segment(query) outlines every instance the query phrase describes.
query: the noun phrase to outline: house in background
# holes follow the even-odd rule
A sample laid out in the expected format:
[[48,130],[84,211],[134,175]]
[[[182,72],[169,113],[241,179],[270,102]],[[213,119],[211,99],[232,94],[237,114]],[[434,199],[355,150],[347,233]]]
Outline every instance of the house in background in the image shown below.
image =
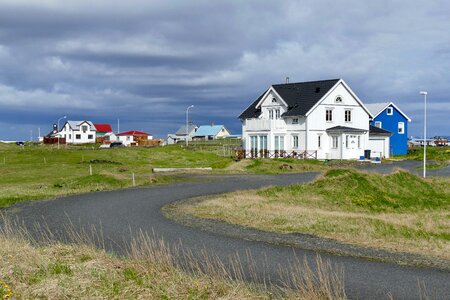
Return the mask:
[[148,141],[150,141],[154,138],[151,134],[144,132],[133,130],[134,131],[130,131],[119,133],[116,135],[118,141],[122,142],[123,145],[128,146],[143,146],[148,144]]
[[213,140],[230,136],[230,133],[224,125],[201,125],[197,130],[194,135],[193,138],[195,140]]
[[372,115],[362,102],[345,82],[341,79],[280,84],[272,85],[259,96],[239,117],[242,122],[242,135],[244,148],[247,152],[254,153],[258,156],[269,156],[273,153],[303,153],[309,155],[314,152],[314,158],[321,159],[359,159],[369,147],[369,122]]
[[392,132],[385,130],[381,128],[370,125],[369,132],[369,148],[371,151],[371,157],[388,158],[390,157],[390,137],[392,136]]
[[92,122],[85,120],[79,121],[75,121],[67,120],[61,130],[55,135],[60,137],[65,138],[66,144],[75,144],[96,143],[96,129]]
[[116,137],[114,133],[110,124],[94,124],[94,125],[96,129],[96,142],[100,143],[104,143],[108,144],[115,141]]
[[390,154],[398,155],[401,154],[407,154],[408,150],[408,124],[412,120],[404,113],[392,102],[386,102],[384,103],[371,103],[366,105],[373,116],[373,120],[369,123],[373,126],[392,132],[392,136],[390,138]]
[[166,144],[175,144],[179,142],[183,142],[186,141],[186,137],[190,142],[198,129],[198,126],[194,124],[190,123],[186,130],[186,125],[182,125],[176,132],[175,134],[169,134],[166,140]]

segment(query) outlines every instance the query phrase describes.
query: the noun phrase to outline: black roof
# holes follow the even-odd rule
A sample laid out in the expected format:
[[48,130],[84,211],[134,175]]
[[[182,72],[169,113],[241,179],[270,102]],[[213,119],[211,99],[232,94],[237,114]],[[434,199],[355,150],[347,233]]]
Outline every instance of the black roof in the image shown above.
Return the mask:
[[326,131],[332,131],[349,132],[366,132],[366,130],[362,129],[349,127],[343,126],[336,126],[326,129]]
[[386,130],[375,126],[370,125],[369,130],[369,135],[392,135],[392,132]]
[[[283,116],[304,116],[327,92],[341,79],[330,79],[332,80],[327,80],[293,83],[271,85],[282,98],[288,106],[288,111],[283,114]],[[261,112],[260,108],[256,109],[256,106],[266,92],[267,90],[257,98],[239,117],[240,119],[255,118],[259,116]]]

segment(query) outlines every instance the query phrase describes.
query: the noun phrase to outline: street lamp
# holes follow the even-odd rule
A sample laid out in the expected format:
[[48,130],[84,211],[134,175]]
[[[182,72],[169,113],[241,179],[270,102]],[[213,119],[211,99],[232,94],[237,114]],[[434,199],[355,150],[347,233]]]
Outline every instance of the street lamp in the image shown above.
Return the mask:
[[189,123],[189,116],[188,118],[189,109],[194,107],[194,105],[189,105],[191,106],[187,107],[186,112],[186,148],[188,145],[188,139],[189,131],[188,127]]
[[65,114],[63,117],[59,118],[57,122],[58,138],[58,143],[57,148],[59,151],[60,145],[60,130],[59,123],[61,119],[66,119],[67,117]]
[[424,149],[423,168],[423,177],[426,178],[426,143],[427,145],[426,136],[426,127],[427,117],[426,113],[427,101],[426,102],[427,96],[427,91],[420,91],[420,94],[424,96],[424,135],[423,133],[424,139]]

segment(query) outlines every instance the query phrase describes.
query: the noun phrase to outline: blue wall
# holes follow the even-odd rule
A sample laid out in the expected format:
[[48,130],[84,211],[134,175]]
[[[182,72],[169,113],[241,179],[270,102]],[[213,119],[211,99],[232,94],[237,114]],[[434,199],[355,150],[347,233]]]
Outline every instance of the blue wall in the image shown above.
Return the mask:
[[[392,132],[393,134],[390,138],[390,152],[395,155],[402,154],[407,154],[408,148],[408,120],[397,110],[392,106],[388,106],[393,108],[393,115],[387,115],[387,108],[383,111],[372,121],[371,120],[371,125],[375,126],[375,121],[382,121],[381,128]],[[398,130],[398,123],[403,121],[404,125],[404,133],[399,135]]]

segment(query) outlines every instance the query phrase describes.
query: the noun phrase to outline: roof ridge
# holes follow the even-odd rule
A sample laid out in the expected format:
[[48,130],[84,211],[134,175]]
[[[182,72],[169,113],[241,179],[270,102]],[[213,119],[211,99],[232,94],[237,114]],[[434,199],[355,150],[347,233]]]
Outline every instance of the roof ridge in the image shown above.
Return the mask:
[[286,83],[276,84],[272,84],[272,86],[290,85],[300,84],[311,83],[316,83],[332,81],[338,81],[342,79],[340,78],[336,78],[334,79],[316,80],[308,81],[298,82]]

